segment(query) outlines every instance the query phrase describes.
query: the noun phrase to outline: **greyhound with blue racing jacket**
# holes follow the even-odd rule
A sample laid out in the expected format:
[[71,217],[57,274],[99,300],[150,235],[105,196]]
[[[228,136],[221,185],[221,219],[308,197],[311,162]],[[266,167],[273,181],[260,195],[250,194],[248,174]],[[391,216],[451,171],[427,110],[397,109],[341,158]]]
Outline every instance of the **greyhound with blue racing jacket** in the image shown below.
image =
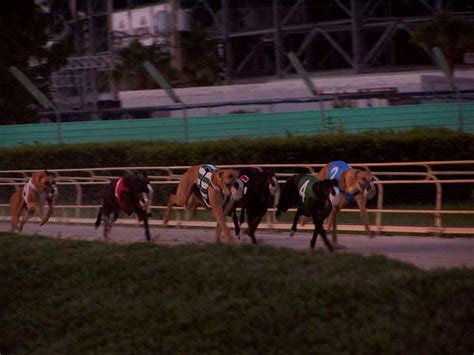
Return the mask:
[[332,210],[328,218],[328,228],[332,233],[332,242],[334,247],[339,248],[344,248],[344,246],[338,244],[337,237],[337,221],[336,217],[339,210],[352,203],[356,202],[360,210],[360,215],[366,231],[370,237],[374,237],[375,233],[370,229],[367,209],[366,206],[367,200],[372,199],[376,193],[376,188],[374,182],[374,177],[370,172],[352,168],[349,164],[339,160],[340,161],[333,161],[323,167],[317,176],[321,179],[334,179],[338,180],[341,193],[339,205]]

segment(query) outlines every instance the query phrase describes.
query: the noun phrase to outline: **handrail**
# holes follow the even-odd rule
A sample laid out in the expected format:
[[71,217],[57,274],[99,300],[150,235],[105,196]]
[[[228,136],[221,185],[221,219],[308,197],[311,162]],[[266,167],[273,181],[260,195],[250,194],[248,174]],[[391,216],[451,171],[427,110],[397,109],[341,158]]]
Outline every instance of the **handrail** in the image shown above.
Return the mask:
[[[434,216],[434,224],[430,226],[412,226],[411,232],[435,234],[474,234],[474,226],[449,226],[443,225],[442,215],[469,215],[474,214],[474,210],[469,209],[455,210],[442,210],[443,184],[474,184],[474,160],[460,161],[391,162],[387,163],[351,163],[352,167],[363,168],[371,172],[375,177],[375,183],[378,187],[378,194],[376,202],[376,208],[369,209],[369,213],[374,213],[376,218],[373,228],[379,232],[397,232],[401,233],[410,232],[408,226],[384,225],[382,216],[386,214],[399,214],[403,213],[417,215],[425,214]],[[83,204],[83,196],[82,186],[105,185],[125,172],[146,170],[153,185],[177,185],[180,176],[189,166],[145,166],[129,167],[49,169],[58,176],[58,185],[68,186],[75,186],[75,204],[59,204],[55,206],[57,210],[69,210],[74,209],[74,217],[56,217],[51,220],[66,223],[87,223],[91,220],[82,216],[82,211],[100,207],[93,204]],[[419,185],[434,184],[436,188],[435,205],[433,209],[402,209],[384,208],[384,185]],[[324,164],[240,164],[238,165],[218,165],[223,168],[261,167],[271,169],[275,172],[280,182],[285,181],[281,178],[295,173],[296,169],[306,169],[308,174],[316,174]],[[2,170],[0,174],[0,186],[11,186],[16,187],[24,183],[28,175],[37,170]],[[289,224],[276,222],[274,214],[274,209],[270,209],[269,216],[266,223],[262,223],[262,228],[279,229],[289,228]],[[178,215],[178,220],[171,225],[184,226],[206,226],[210,223],[196,220],[181,220]],[[340,224],[338,229],[348,231],[363,231],[363,225]],[[8,220],[8,204],[0,202],[0,220]],[[425,171],[402,171],[407,167],[420,167]],[[359,209],[343,209],[343,213],[357,213]],[[453,170],[434,170],[440,166],[453,167]],[[376,170],[383,167],[397,168],[396,171]],[[155,210],[161,210],[167,207],[162,205],[151,206]],[[161,225],[160,220],[152,220],[150,225]],[[149,174],[153,171],[162,171],[164,175]],[[103,175],[103,171],[112,175]],[[77,176],[85,173],[89,176]],[[12,174],[20,175],[14,178]],[[183,210],[177,207],[177,211]],[[125,224],[134,223],[129,221]],[[458,170],[464,168],[468,170]]]
[[[129,170],[183,170],[189,168],[189,165],[179,165],[175,166],[131,166],[109,167],[81,168],[51,169],[47,169],[53,172],[58,172],[81,171],[85,172],[94,171],[106,171]],[[474,160],[457,160],[453,161],[432,161],[410,162],[399,162],[377,163],[348,163],[354,167],[359,167],[364,166],[377,167],[400,166],[400,167],[411,166],[421,166],[425,165],[429,166],[436,165],[465,165],[474,164]],[[291,168],[298,167],[323,167],[326,163],[319,163],[309,164],[305,163],[299,164],[259,164],[237,164],[231,165],[225,164],[221,164],[218,166],[223,168],[248,167],[254,167],[256,166],[264,168],[280,168],[287,167]],[[38,169],[17,170],[11,169],[9,170],[0,170],[0,174],[9,173],[30,173],[40,170]]]

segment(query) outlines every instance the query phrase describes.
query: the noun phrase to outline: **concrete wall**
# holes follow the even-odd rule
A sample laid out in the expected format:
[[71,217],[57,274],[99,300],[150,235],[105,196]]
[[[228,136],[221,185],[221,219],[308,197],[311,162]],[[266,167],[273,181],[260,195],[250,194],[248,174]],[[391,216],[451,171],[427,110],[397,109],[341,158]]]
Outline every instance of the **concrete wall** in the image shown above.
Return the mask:
[[[288,112],[191,117],[187,121],[187,135],[190,142],[240,137],[282,137],[292,134],[315,134],[325,132],[351,132],[372,131],[384,129],[402,130],[418,127],[459,129],[459,107],[455,104],[438,104],[436,105],[419,105],[369,108],[335,109],[326,110],[323,117],[319,111]],[[71,143],[123,141],[148,141],[152,140],[173,141],[185,141],[186,132],[184,119],[178,118],[153,118],[144,119],[105,121],[90,121],[65,123],[61,125],[62,143]],[[8,147],[26,144],[58,144],[58,125],[50,123],[44,124],[33,124],[0,126],[0,146]],[[474,103],[464,104],[463,131],[474,133]]]
[[[398,92],[414,92],[438,90],[449,90],[447,83],[439,70],[425,71],[334,76],[311,77],[317,89],[325,93],[356,93],[360,90],[367,89],[397,88]],[[185,104],[212,103],[266,99],[289,99],[307,97],[311,96],[302,80],[295,78],[290,79],[276,80],[259,83],[222,86],[183,88],[174,90]],[[188,114],[192,116],[224,114],[231,113],[238,110],[245,110],[249,112],[277,112],[319,109],[318,103],[289,103],[274,105],[229,106],[209,109],[205,108],[189,110]],[[174,105],[164,90],[142,90],[140,91],[123,91],[118,94],[124,108]],[[458,70],[456,74],[458,85],[462,90],[474,90],[474,69],[470,70]],[[360,100],[352,103],[354,107],[383,106],[387,105],[387,100],[372,99],[370,100]],[[178,110],[170,113],[171,117],[181,117],[182,113]],[[326,108],[330,108],[332,104],[326,103]]]

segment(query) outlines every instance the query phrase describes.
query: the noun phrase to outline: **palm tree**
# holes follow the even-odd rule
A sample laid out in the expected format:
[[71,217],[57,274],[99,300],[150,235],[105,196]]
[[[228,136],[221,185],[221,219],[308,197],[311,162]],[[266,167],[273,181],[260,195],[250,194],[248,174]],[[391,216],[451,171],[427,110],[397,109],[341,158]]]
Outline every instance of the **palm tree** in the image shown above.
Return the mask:
[[128,47],[124,48],[119,51],[119,64],[115,67],[114,76],[119,83],[120,89],[133,90],[154,89],[159,87],[147,73],[143,66],[143,61],[149,61],[158,68],[172,84],[178,79],[179,73],[171,67],[171,56],[166,46],[155,44],[146,47],[137,40],[133,40]]
[[440,48],[445,57],[451,72],[454,70],[454,66],[462,57],[465,52],[474,47],[474,24],[467,22],[464,18],[447,13],[440,13],[432,17],[430,21],[416,28],[412,34],[414,41],[426,49],[430,49],[436,46]]

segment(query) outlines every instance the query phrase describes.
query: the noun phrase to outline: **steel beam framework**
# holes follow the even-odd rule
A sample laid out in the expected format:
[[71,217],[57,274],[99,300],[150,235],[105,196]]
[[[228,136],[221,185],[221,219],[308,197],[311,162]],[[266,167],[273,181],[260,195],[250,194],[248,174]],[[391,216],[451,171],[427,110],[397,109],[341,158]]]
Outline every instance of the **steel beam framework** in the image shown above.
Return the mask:
[[71,7],[72,19],[68,22],[73,38],[75,50],[73,56],[69,58],[65,66],[51,75],[51,94],[57,106],[61,111],[73,109],[77,110],[86,109],[94,111],[98,109],[99,96],[101,92],[110,93],[109,97],[113,100],[116,95],[112,79],[112,75],[115,59],[110,32],[110,25],[112,9],[112,0],[86,0],[82,1],[71,1]]
[[[291,1],[273,0],[264,2],[253,0],[234,2],[227,0],[201,0],[204,9],[210,16],[212,22],[208,28],[215,37],[220,40],[225,52],[224,58],[226,71],[226,82],[243,75],[253,62],[257,61],[266,47],[273,47],[265,54],[272,64],[273,74],[280,77],[290,72],[291,67],[285,56],[286,52],[294,51],[301,60],[312,61],[315,70],[328,60],[328,52],[320,54],[318,58],[310,58],[312,54],[323,42],[332,54],[337,53],[348,68],[360,73],[380,64],[381,57],[389,55],[396,35],[403,31],[408,39],[411,35],[411,29],[417,25],[426,22],[436,13],[449,10],[444,0],[413,0],[411,6],[415,9],[414,14],[397,14],[397,1],[389,0],[328,0],[324,1],[306,0],[295,0]],[[324,12],[330,6],[332,13],[338,13],[335,19],[314,19],[307,15],[309,10]],[[474,13],[461,13],[469,19],[474,19]],[[427,61],[430,55],[426,54]]]

